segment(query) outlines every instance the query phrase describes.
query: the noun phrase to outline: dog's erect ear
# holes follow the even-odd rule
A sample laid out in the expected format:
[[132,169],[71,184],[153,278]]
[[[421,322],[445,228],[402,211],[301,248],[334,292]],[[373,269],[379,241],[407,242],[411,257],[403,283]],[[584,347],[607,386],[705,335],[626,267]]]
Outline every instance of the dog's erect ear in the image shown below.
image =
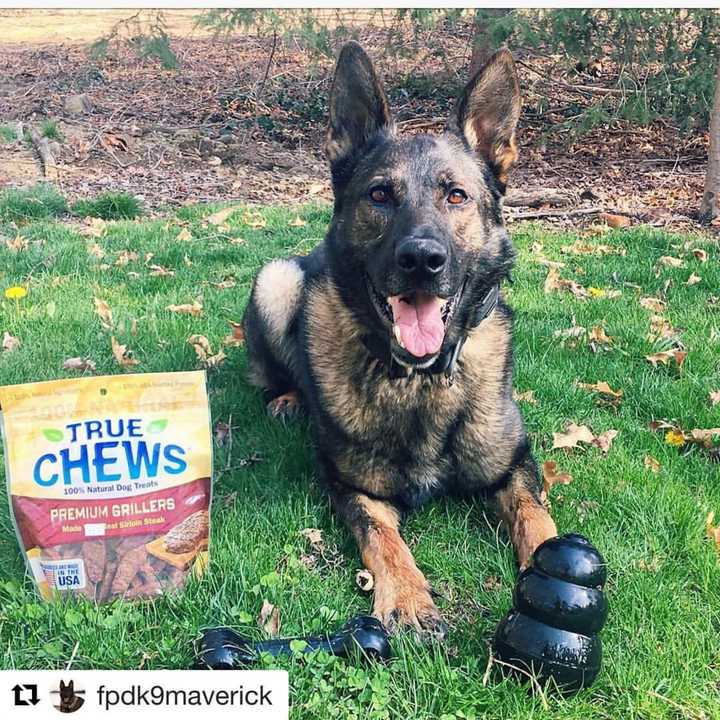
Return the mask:
[[457,103],[455,116],[451,122],[470,145],[488,163],[504,189],[509,171],[517,157],[515,130],[521,111],[520,91],[514,62],[510,51],[503,49],[494,54],[467,85]]
[[60,690],[62,690],[66,689],[66,686],[63,680],[61,678],[60,683]]
[[343,46],[338,59],[334,76],[329,105],[329,126],[325,148],[326,154],[332,167],[347,158],[356,150],[360,149],[378,130],[390,124],[390,114],[387,98],[370,59],[360,45],[354,42],[349,42]]

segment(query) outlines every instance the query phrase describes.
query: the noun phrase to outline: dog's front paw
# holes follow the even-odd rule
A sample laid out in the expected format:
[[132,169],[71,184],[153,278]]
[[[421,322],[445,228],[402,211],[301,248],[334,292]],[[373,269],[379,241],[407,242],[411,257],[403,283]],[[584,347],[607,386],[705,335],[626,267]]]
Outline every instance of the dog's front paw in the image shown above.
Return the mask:
[[389,633],[393,634],[405,628],[413,629],[423,640],[444,640],[447,635],[448,627],[432,599],[429,591],[424,587],[404,587],[400,584],[394,583],[386,587],[376,586],[374,606],[373,611],[374,615],[380,619]]

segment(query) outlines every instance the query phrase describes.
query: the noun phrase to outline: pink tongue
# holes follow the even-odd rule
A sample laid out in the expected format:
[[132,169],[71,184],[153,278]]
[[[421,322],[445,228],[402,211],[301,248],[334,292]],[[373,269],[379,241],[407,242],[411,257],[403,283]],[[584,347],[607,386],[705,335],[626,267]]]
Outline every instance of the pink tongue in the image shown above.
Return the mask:
[[437,297],[418,292],[416,292],[412,303],[401,300],[400,296],[390,297],[389,302],[393,312],[394,322],[399,328],[402,344],[406,350],[416,357],[423,357],[429,354],[435,354],[440,350],[444,337],[444,325],[441,315],[441,304]]

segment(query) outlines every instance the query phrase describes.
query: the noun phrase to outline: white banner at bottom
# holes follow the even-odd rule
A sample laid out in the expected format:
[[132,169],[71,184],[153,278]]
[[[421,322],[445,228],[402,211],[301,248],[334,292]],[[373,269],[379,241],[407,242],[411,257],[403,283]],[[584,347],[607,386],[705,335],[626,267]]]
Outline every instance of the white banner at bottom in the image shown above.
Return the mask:
[[60,713],[70,714],[78,720],[152,718],[152,720],[198,718],[205,711],[210,711],[206,717],[251,720],[288,720],[288,674],[284,671],[256,671],[156,670],[140,671],[90,670],[46,671],[0,670],[0,716],[17,720],[60,720]]

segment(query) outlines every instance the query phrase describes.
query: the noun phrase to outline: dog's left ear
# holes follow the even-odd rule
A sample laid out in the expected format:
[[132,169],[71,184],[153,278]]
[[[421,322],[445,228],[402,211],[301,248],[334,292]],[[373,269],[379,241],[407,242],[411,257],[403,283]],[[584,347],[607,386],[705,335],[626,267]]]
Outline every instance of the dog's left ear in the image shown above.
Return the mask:
[[503,49],[494,54],[466,86],[457,103],[454,118],[455,130],[460,132],[469,145],[488,163],[504,190],[509,172],[517,157],[515,131],[521,109],[520,91],[514,62],[510,51]]

